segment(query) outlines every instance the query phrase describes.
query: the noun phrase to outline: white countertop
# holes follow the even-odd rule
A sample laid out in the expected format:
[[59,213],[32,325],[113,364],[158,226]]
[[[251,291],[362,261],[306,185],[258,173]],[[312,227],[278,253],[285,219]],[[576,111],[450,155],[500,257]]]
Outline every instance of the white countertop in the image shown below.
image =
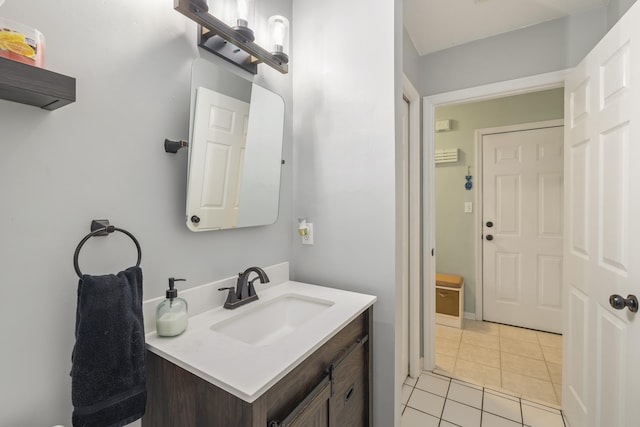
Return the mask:
[[[374,296],[291,281],[287,281],[258,292],[260,299],[233,310],[228,310],[219,306],[189,318],[189,326],[183,334],[172,338],[159,337],[155,331],[146,335],[147,349],[156,354],[249,403],[254,401],[369,307],[377,300]],[[248,310],[252,310],[274,299],[287,294],[294,294],[336,302],[317,316],[307,321],[289,334],[269,346],[256,346],[234,339],[210,329],[211,325]]]

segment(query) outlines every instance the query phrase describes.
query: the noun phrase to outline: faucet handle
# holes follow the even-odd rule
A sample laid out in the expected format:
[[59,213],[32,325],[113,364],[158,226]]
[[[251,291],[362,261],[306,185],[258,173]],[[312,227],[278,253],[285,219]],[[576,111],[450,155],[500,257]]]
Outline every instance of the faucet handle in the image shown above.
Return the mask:
[[227,297],[225,304],[225,305],[234,303],[238,300],[235,289],[234,287],[221,287],[223,288],[218,288],[218,291],[222,291],[227,290],[229,291]]

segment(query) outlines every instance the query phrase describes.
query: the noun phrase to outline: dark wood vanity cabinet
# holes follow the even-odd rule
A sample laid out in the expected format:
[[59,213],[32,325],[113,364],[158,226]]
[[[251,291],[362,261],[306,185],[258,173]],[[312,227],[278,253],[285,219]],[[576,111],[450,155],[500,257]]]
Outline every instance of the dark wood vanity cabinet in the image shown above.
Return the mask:
[[151,352],[147,351],[147,386],[148,394],[146,414],[142,420],[143,427],[363,427],[372,425],[372,373],[372,308],[369,308],[313,353],[292,371],[251,404],[246,402]]

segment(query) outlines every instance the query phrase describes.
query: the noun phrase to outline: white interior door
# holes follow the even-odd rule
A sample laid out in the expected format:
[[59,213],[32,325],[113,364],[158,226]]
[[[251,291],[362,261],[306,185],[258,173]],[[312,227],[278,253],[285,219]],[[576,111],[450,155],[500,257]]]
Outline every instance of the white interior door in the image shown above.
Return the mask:
[[550,127],[534,127],[530,129],[482,135],[483,203],[483,316],[485,320],[553,332],[562,332],[561,299],[563,219],[563,126]]
[[608,301],[612,294],[624,296],[640,293],[640,226],[636,218],[640,210],[639,194],[632,171],[640,164],[640,39],[640,4],[636,3],[567,78],[565,89],[565,115],[566,121],[565,150],[567,230],[565,236],[565,296],[566,300],[563,375],[563,406],[572,427],[627,427],[640,425],[640,318],[628,309],[614,310]]
[[[190,152],[187,204],[187,226],[194,231],[233,227],[237,225],[240,188],[246,142],[249,111],[249,104],[200,86],[197,90],[192,138],[189,148]],[[195,215],[199,220],[191,220]]]

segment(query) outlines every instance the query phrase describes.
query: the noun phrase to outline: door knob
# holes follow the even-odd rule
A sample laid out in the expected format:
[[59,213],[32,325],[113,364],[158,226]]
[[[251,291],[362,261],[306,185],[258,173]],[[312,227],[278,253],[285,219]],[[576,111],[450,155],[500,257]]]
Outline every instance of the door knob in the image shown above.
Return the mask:
[[488,228],[492,228],[494,224],[492,221],[488,221],[486,224],[486,225]]
[[488,241],[492,241],[494,238],[493,236],[489,234],[489,235],[486,236],[486,240]]
[[610,304],[614,309],[621,310],[627,307],[630,311],[634,313],[638,311],[639,305],[638,300],[635,295],[629,294],[626,299],[619,295],[615,294],[610,296],[609,301]]

